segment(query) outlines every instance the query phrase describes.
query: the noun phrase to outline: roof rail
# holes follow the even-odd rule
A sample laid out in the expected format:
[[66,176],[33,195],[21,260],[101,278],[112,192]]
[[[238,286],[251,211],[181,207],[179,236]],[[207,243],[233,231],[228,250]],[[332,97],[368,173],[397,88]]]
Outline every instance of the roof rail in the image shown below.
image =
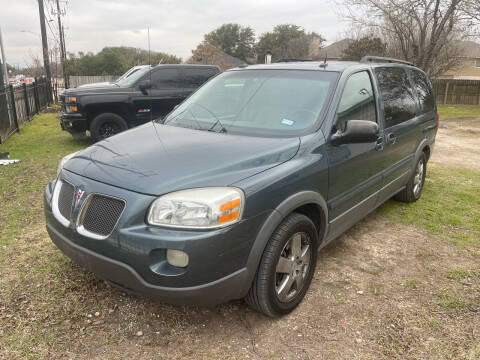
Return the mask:
[[304,59],[288,58],[284,58],[279,60],[275,62],[277,63],[281,63],[296,62],[310,62],[314,60],[308,59]]
[[365,56],[361,58],[360,62],[364,63],[375,62],[377,62],[398,63],[407,65],[416,66],[411,62],[410,62],[398,59],[384,57],[374,56]]

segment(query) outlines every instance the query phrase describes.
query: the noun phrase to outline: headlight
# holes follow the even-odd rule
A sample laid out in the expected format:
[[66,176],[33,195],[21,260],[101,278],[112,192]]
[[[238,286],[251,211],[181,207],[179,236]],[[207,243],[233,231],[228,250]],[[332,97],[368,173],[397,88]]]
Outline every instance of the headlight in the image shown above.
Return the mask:
[[77,98],[72,96],[66,96],[65,99],[65,108],[67,113],[71,113],[76,112],[78,111],[77,100]]
[[72,153],[67,155],[60,160],[57,170],[57,178],[59,174],[67,161],[77,154],[79,151]]
[[78,111],[78,107],[75,105],[71,106],[73,105],[66,105],[66,107],[65,108],[67,113],[71,113],[76,112]]
[[163,226],[185,228],[216,228],[223,227],[238,222],[241,218],[245,201],[243,192],[240,189],[231,187],[211,187],[185,190],[174,192],[160,197],[153,202],[150,207],[147,220],[149,224]]

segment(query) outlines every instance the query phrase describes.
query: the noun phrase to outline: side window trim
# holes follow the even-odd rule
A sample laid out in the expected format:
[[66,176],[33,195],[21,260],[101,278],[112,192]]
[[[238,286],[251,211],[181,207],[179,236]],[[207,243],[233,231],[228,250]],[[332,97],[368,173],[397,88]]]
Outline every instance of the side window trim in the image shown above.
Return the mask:
[[357,74],[362,72],[366,72],[370,79],[370,83],[372,90],[374,98],[376,122],[379,126],[381,131],[383,129],[383,125],[380,121],[379,107],[379,103],[378,101],[379,97],[377,94],[377,89],[375,81],[375,77],[371,69],[362,69],[353,72],[349,74],[345,80],[340,94],[339,95],[338,101],[335,107],[334,118],[331,126],[330,135],[335,127],[336,127],[338,119],[337,116],[338,112],[344,93],[346,87],[351,77]]

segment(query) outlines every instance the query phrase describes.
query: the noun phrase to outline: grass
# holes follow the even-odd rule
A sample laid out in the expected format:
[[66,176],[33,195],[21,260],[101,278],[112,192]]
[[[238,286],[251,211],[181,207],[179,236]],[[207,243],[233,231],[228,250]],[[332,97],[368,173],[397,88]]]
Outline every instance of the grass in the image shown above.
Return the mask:
[[391,221],[419,226],[431,233],[448,239],[461,246],[466,245],[480,248],[480,173],[472,170],[437,166],[429,166],[421,200],[414,203],[407,204],[394,201],[390,201],[380,208],[380,212],[388,217]]
[[[261,338],[260,345],[297,335],[288,333],[291,319],[304,319],[306,328],[318,324],[317,338],[333,338],[339,344],[347,337],[357,336],[355,330],[365,332],[367,338],[372,338],[388,329],[393,340],[410,330],[406,323],[417,321],[417,313],[401,309],[398,302],[407,297],[422,311],[422,304],[427,304],[428,318],[440,324],[438,330],[428,326],[425,332],[468,351],[470,345],[475,355],[479,353],[473,346],[471,322],[451,315],[463,310],[479,309],[478,299],[472,290],[480,278],[472,259],[452,244],[452,253],[458,252],[455,262],[445,264],[434,248],[418,248],[419,257],[402,257],[402,253],[381,253],[385,249],[382,238],[371,248],[380,250],[375,257],[362,252],[361,244],[351,240],[338,259],[326,258],[331,266],[317,270],[326,278],[309,296],[327,293],[320,311],[304,306],[295,311],[293,316],[271,322],[253,313],[242,305],[235,310],[228,304],[207,313],[203,310],[175,307],[123,295],[107,286],[92,274],[83,272],[56,248],[45,233],[42,207],[44,186],[56,176],[56,167],[61,157],[89,145],[89,141],[74,140],[68,133],[61,131],[56,114],[49,113],[37,116],[4,144],[0,145],[0,152],[10,151],[11,157],[21,159],[20,163],[0,168],[0,358],[91,358],[92,354],[113,359],[118,348],[132,358],[152,357],[171,351],[186,348],[200,351],[197,358],[213,358],[206,355],[206,346],[230,344],[227,359],[242,353],[251,345],[251,334]],[[430,166],[422,200],[412,204],[389,202],[379,210],[392,221],[417,226],[432,234],[452,240],[456,244],[480,248],[480,172]],[[349,289],[367,275],[374,276],[361,298]],[[264,349],[260,346],[265,358],[293,358],[293,353],[284,356],[282,347]],[[400,326],[378,326],[390,311],[399,315]],[[408,270],[404,281],[397,284],[388,277],[401,266],[406,266],[399,274]],[[405,339],[405,346],[415,346],[411,358],[422,349],[421,341],[417,347],[413,337]],[[441,329],[446,322],[454,324],[455,336]],[[335,309],[328,304],[330,292],[338,293]],[[330,355],[336,359],[350,350],[341,348]],[[345,327],[345,335],[330,332],[337,326]],[[422,358],[446,358],[434,350],[433,355]],[[90,323],[87,314],[102,313]],[[393,354],[401,357],[403,342]],[[341,263],[349,255],[353,264]],[[141,329],[145,334],[140,338],[134,335]],[[351,329],[340,319],[347,319],[348,326],[359,326]],[[304,336],[305,348],[309,349],[308,339]],[[95,326],[95,319],[100,319],[104,322]],[[452,358],[461,358],[452,350]],[[228,343],[233,338],[239,343]],[[148,357],[145,352],[156,352]]]
[[460,118],[463,117],[480,117],[480,105],[438,105],[438,111],[440,115],[440,119]]
[[480,279],[480,270],[468,270],[460,268],[457,268],[450,270],[446,273],[446,277],[449,279],[456,280],[458,281],[463,280],[467,278],[476,278]]
[[459,309],[468,308],[473,305],[463,300],[459,297],[455,295],[450,294],[447,290],[440,290],[436,292],[435,297],[436,295],[438,305],[444,308]]
[[7,244],[17,237],[19,233],[34,223],[38,223],[42,217],[41,204],[42,198],[37,195],[45,187],[47,183],[55,178],[57,165],[60,159],[67,154],[78,150],[91,143],[87,140],[75,140],[66,132],[60,130],[57,114],[53,113],[45,113],[37,116],[29,123],[21,127],[21,131],[8,139],[4,144],[0,145],[0,152],[10,152],[10,159],[20,159],[20,163],[0,167],[0,201],[3,205],[0,214],[0,246]]

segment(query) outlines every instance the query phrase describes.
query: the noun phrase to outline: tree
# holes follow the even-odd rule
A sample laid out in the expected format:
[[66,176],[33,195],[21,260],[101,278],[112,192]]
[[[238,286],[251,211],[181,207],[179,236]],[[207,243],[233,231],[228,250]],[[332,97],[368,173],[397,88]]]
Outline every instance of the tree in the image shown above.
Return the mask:
[[223,24],[223,25],[204,36],[205,41],[215,46],[219,46],[221,50],[230,55],[238,58],[247,62],[247,60],[253,58],[255,54],[255,32],[249,27],[233,23]]
[[275,26],[272,32],[268,32],[261,35],[256,46],[257,60],[259,62],[263,62],[267,51],[271,51],[273,61],[288,58],[300,58],[304,59],[309,58],[316,58],[321,45],[325,40],[322,36],[314,32],[306,33],[304,29],[299,26],[291,24],[284,24]]
[[432,78],[457,65],[459,55],[456,50],[455,42],[472,34],[473,24],[478,23],[471,12],[475,12],[466,4],[479,2],[477,0],[343,0],[345,8],[345,17],[351,21],[353,25],[371,31],[379,36],[388,44],[387,51],[392,56],[402,58],[415,64],[427,72]]
[[223,55],[220,46],[214,45],[206,41],[201,42],[195,50],[192,50],[192,57],[187,60],[187,63],[191,64],[195,64],[216,65],[220,67],[222,71],[226,70],[230,68],[234,67],[234,65],[228,62]]
[[343,52],[342,56],[342,60],[359,61],[362,57],[367,55],[376,56],[386,56],[386,44],[382,42],[381,38],[375,37],[369,37],[365,36],[357,40],[352,40],[348,46]]
[[77,55],[70,53],[66,64],[69,75],[120,75],[124,73],[133,66],[145,64],[156,64],[161,63],[165,64],[172,63],[180,63],[181,59],[175,56],[161,52],[151,52],[150,56],[147,50],[130,47],[106,47],[96,54],[79,52]]

